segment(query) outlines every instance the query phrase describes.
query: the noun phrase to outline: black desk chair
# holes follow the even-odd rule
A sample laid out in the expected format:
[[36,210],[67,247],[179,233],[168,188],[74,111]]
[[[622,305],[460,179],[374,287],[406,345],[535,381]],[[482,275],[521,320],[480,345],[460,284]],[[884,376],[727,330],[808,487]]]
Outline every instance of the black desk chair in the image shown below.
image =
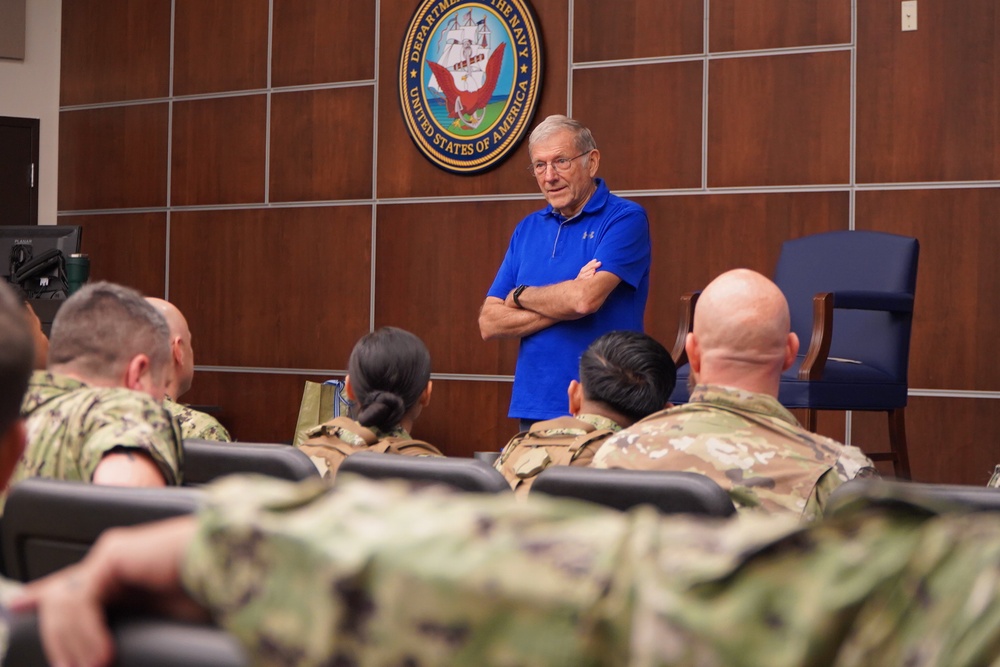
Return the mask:
[[502,475],[486,462],[471,458],[419,457],[369,452],[361,452],[347,457],[339,468],[338,475],[342,473],[352,473],[375,479],[398,478],[414,481],[421,481],[443,483],[464,491],[495,493],[510,492],[510,485]]
[[[251,664],[244,650],[234,637],[223,630],[212,626],[191,624],[171,620],[142,617],[135,618],[111,617],[110,624],[116,648],[116,658],[113,664],[117,667],[247,667]],[[9,644],[5,664],[20,667],[48,667],[41,645],[36,614],[11,614]]]
[[736,510],[727,492],[709,478],[695,473],[591,468],[567,466],[553,466],[541,471],[534,483],[528,498],[538,493],[586,500],[623,511],[641,504],[651,504],[664,513],[685,513],[724,517],[732,516]]
[[4,510],[2,535],[0,539],[8,577],[21,581],[29,581],[46,575],[80,560],[104,530],[111,527],[134,525],[194,513],[204,495],[199,490],[173,487],[157,488],[136,488],[104,486],[37,478],[17,482],[11,489]]
[[1000,512],[1000,489],[990,488],[982,486],[919,483],[911,482],[898,482],[876,479],[856,479],[844,483],[831,494],[824,511],[824,515],[831,516],[851,505],[862,500],[882,505],[892,505],[898,503],[905,503],[925,506],[936,511],[973,512]]
[[212,441],[190,439],[183,442],[184,458],[184,485],[191,486],[205,484],[219,477],[237,473],[255,473],[292,481],[299,481],[319,476],[318,470],[306,454],[291,445],[251,443],[223,443]]

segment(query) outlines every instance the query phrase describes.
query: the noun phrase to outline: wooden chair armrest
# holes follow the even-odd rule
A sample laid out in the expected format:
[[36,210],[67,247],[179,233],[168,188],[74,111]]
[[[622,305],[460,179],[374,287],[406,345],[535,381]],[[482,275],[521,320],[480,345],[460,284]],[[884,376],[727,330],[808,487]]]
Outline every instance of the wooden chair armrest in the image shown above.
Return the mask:
[[829,353],[832,336],[834,301],[834,293],[817,293],[813,299],[813,326],[808,350],[805,359],[798,372],[798,380],[817,381],[821,379]]
[[679,305],[679,312],[677,336],[671,352],[676,367],[680,367],[688,362],[687,356],[685,348],[687,334],[692,330],[694,313],[697,301],[700,296],[700,291],[686,293],[682,296]]

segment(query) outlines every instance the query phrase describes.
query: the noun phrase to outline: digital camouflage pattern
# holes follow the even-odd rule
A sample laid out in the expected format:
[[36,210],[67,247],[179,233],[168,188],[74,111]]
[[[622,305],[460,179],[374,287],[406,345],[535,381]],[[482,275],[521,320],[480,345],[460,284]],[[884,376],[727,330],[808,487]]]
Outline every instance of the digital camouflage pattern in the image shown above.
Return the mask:
[[168,484],[181,484],[182,451],[180,431],[168,412],[148,395],[127,389],[91,387],[74,379],[37,370],[32,376],[22,406],[22,416],[26,418],[27,444],[25,452],[14,471],[11,483],[30,477],[36,477],[89,482],[104,455],[116,449],[140,449],[150,456],[157,465]]
[[519,497],[526,497],[534,481],[542,470],[553,465],[565,465],[588,466],[602,442],[622,428],[615,422],[603,416],[594,414],[581,414],[574,417],[561,417],[556,419],[535,422],[528,431],[520,432],[506,444],[493,466],[504,476]]
[[197,439],[224,442],[231,442],[232,438],[227,430],[219,421],[209,414],[195,410],[186,405],[180,404],[168,396],[164,396],[163,405],[173,416],[180,428],[182,439]]
[[332,479],[347,456],[363,451],[367,451],[415,456],[444,456],[436,447],[423,441],[413,439],[401,425],[385,433],[376,427],[366,427],[346,416],[341,416],[312,428],[306,432],[306,440],[296,446],[309,456],[324,480]]
[[737,509],[743,511],[792,512],[810,521],[819,516],[831,492],[843,482],[858,477],[878,477],[873,464],[859,449],[807,431],[800,426],[792,414],[771,396],[721,386],[699,385],[692,392],[689,403],[654,413],[609,439],[595,455],[593,466],[600,468],[689,471],[706,475],[728,491]]
[[938,515],[902,501],[874,507],[861,500],[820,522],[805,524],[792,515],[751,514],[728,520],[659,515],[648,506],[622,513],[571,500],[539,497],[520,503],[512,495],[460,494],[437,488],[414,491],[402,483],[345,478],[332,488],[317,481],[298,485],[260,478],[231,478],[213,486],[196,535],[180,566],[185,588],[246,646],[256,665],[373,665],[526,667],[803,666],[866,667],[888,665],[971,667],[1000,662],[1000,514]]

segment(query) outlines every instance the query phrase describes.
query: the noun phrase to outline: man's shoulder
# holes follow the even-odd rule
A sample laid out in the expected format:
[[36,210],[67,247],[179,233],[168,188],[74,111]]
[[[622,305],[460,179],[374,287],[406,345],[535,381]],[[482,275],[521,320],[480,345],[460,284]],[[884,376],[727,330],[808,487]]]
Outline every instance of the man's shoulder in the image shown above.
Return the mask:
[[180,427],[183,439],[196,439],[228,442],[232,439],[227,429],[213,416],[197,410],[166,397],[163,405],[169,411]]
[[166,413],[162,404],[158,402],[146,393],[125,388],[86,387],[76,391],[82,400],[90,401],[95,409],[111,413],[130,413],[137,412],[162,418]]
[[[781,460],[813,458],[821,467],[834,467],[846,451],[845,446],[831,439],[805,430],[783,408],[779,411],[763,409],[751,401],[747,403],[728,389],[713,387],[709,391],[693,393],[691,402],[666,409],[645,418],[611,437],[597,456],[599,466],[624,465],[639,467],[674,468],[680,460],[691,469],[699,465],[698,461],[710,461],[713,467],[724,465],[740,466],[739,457],[754,451],[767,453],[746,466],[761,469],[782,465]],[[861,459],[848,455],[844,467],[851,468],[860,467]]]
[[592,210],[599,215],[606,216],[612,214],[626,214],[631,213],[638,214],[645,218],[646,214],[645,208],[636,201],[614,194],[602,179],[597,179],[597,189],[592,198],[593,208],[585,207],[585,210]]

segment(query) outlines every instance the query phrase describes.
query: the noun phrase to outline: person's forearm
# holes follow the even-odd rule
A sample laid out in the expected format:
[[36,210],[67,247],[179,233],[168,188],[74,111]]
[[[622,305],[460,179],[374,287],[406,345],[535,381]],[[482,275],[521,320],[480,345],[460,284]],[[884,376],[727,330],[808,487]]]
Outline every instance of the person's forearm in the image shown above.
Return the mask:
[[505,305],[516,308],[519,304],[521,308],[558,321],[579,319],[595,312],[602,306],[608,295],[620,281],[615,275],[607,272],[599,272],[590,277],[582,277],[545,286],[528,286],[518,295],[518,304],[513,301],[513,293],[505,300]]
[[489,340],[499,338],[518,338],[526,336],[546,328],[556,323],[557,319],[547,317],[533,311],[506,305],[504,301],[497,299],[488,299],[480,311],[479,322],[481,334],[484,340]]
[[11,610],[18,611],[37,610],[41,636],[47,657],[52,664],[78,665],[107,665],[114,655],[114,646],[105,621],[104,608],[110,604],[130,604],[141,601],[169,614],[190,619],[196,611],[204,612],[181,587],[179,571],[181,559],[197,530],[193,517],[182,517],[137,527],[112,529],[105,532],[81,562],[28,585],[10,603]]
[[[587,315],[597,309],[590,310],[590,303],[584,299],[585,295],[576,280],[572,280],[545,286],[530,286],[521,292],[518,299],[521,307],[526,312],[531,312],[541,316],[557,320],[575,320]],[[515,305],[510,297],[507,305]]]

